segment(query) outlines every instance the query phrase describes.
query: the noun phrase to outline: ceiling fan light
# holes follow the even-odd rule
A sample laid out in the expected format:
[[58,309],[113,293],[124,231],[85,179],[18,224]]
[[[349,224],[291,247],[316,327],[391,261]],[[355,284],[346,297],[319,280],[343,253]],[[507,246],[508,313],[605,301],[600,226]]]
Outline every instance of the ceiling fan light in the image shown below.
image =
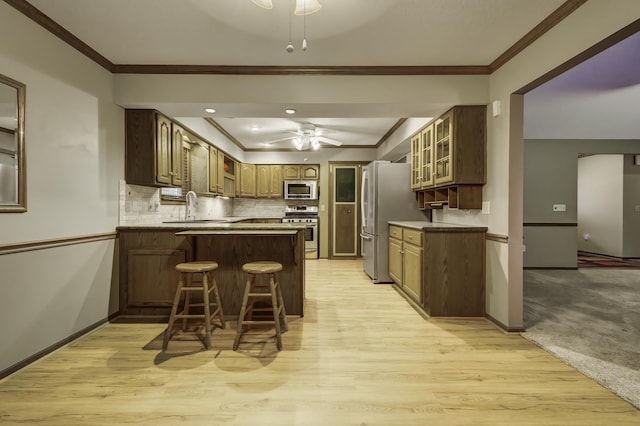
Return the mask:
[[304,146],[303,142],[300,138],[296,138],[292,140],[294,147],[298,150],[302,150]]
[[317,138],[314,138],[312,141],[311,145],[312,149],[318,151],[320,147],[320,143]]
[[262,8],[267,9],[272,9],[273,7],[273,5],[272,0],[251,0],[253,3]]
[[294,14],[298,16],[309,15],[316,12],[320,10],[322,6],[318,0],[296,0],[296,6]]

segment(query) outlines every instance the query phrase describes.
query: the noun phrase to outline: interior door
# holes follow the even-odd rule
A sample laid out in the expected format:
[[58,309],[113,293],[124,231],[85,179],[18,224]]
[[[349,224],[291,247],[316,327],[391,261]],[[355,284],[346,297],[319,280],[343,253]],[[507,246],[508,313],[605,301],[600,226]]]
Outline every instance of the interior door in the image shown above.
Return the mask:
[[357,163],[330,164],[330,179],[331,191],[330,195],[331,213],[331,240],[329,258],[352,258],[360,256],[360,238],[359,234],[360,212],[360,199],[359,201],[361,165]]

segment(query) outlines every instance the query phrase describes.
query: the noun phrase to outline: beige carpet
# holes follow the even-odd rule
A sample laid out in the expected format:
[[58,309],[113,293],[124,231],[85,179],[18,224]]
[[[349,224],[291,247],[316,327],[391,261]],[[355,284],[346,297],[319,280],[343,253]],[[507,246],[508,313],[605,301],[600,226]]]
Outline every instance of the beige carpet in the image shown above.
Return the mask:
[[640,269],[596,268],[573,270],[524,270],[524,323],[526,331],[523,336],[537,344],[640,409]]

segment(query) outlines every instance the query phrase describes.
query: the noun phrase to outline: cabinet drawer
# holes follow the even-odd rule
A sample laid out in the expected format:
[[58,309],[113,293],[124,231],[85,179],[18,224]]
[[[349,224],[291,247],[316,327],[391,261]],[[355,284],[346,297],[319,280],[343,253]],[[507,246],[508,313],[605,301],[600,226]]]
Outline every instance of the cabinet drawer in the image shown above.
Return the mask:
[[403,229],[399,227],[391,225],[390,227],[389,225],[389,236],[393,238],[402,239],[403,231]]
[[416,245],[421,247],[422,245],[422,232],[417,230],[409,229],[404,228],[406,229],[403,229],[403,241],[407,242],[408,243]]

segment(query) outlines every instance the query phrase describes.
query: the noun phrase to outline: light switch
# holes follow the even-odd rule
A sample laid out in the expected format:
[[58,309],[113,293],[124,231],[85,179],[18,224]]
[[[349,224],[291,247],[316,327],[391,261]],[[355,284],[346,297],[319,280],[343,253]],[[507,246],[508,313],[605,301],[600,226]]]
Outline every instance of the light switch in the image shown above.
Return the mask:
[[562,212],[566,211],[566,204],[554,204],[553,207],[553,211],[556,212]]

